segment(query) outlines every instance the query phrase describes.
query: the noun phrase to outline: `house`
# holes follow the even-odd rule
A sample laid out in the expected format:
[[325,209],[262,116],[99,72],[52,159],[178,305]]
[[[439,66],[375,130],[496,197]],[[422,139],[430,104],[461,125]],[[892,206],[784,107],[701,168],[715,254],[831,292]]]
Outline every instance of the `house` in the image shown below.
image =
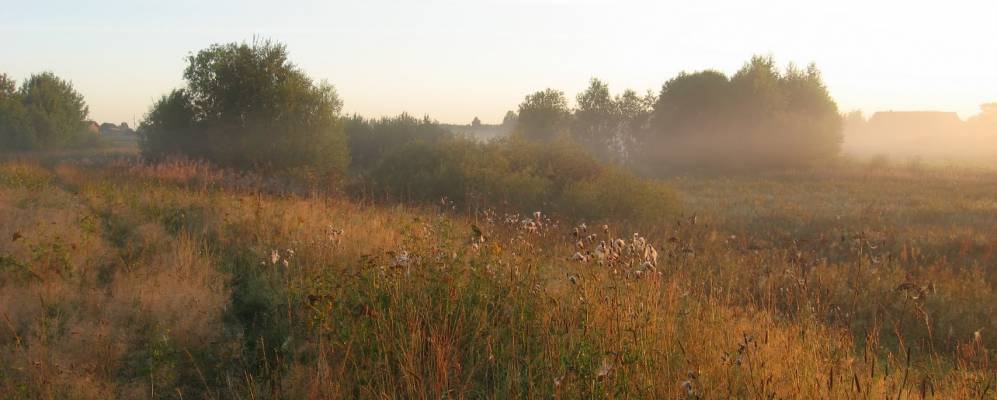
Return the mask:
[[125,121],[118,125],[112,123],[106,122],[101,124],[99,128],[101,135],[126,135],[133,134],[134,132]]
[[87,132],[91,134],[98,135],[100,134],[100,127],[95,121],[89,120],[91,121],[87,121]]

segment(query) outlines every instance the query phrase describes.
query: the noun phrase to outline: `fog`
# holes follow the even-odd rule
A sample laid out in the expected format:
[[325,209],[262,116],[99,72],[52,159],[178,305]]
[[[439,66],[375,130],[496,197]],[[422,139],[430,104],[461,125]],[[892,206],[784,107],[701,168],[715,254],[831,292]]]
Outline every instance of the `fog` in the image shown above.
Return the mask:
[[981,104],[979,113],[963,120],[955,112],[932,111],[882,111],[866,116],[857,111],[845,116],[843,154],[855,157],[894,161],[922,160],[932,162],[983,162],[991,164],[997,161],[997,103]]

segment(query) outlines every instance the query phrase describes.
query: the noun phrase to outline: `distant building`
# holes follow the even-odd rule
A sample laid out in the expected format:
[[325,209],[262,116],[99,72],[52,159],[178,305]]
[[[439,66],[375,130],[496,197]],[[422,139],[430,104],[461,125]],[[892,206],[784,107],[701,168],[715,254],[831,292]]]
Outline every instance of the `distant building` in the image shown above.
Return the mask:
[[87,132],[95,135],[99,135],[100,133],[100,125],[97,124],[97,122],[90,120],[92,121],[87,121]]
[[134,134],[134,129],[133,131],[125,121],[118,125],[111,123],[105,122],[99,126],[100,135],[104,136],[107,135],[125,135]]

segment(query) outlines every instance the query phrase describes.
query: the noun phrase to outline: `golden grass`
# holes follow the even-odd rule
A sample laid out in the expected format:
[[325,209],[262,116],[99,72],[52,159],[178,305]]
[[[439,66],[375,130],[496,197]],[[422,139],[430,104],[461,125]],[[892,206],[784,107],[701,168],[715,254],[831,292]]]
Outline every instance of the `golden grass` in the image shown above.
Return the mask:
[[[578,240],[570,235],[577,221],[543,220],[538,233],[525,229],[520,220],[490,211],[467,215],[431,207],[363,205],[342,198],[288,196],[258,177],[236,176],[183,160],[153,166],[124,162],[42,164],[23,160],[0,163],[0,398],[676,398],[994,398],[997,394],[993,347],[997,346],[994,200],[997,179],[985,173],[868,171],[860,170],[676,181],[690,214],[673,221],[649,221],[624,227],[610,221],[608,234],[587,220],[598,240],[629,239],[637,229],[661,252],[657,268],[639,270],[637,257],[604,264],[570,261]],[[471,223],[484,233],[484,242],[472,235]]]

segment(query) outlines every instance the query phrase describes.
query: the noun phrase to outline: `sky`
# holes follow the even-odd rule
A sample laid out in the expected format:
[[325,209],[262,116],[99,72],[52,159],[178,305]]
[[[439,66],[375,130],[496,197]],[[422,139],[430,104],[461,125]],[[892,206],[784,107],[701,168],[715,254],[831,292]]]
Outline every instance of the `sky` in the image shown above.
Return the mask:
[[443,122],[468,123],[477,115],[486,123],[498,123],[507,110],[515,109],[526,94],[548,87],[563,90],[572,100],[595,76],[607,82],[613,92],[659,90],[663,83],[682,71],[713,69],[732,74],[754,54],[772,55],[779,65],[816,63],[841,111],[920,110],[956,111],[964,118],[976,113],[980,104],[997,100],[997,0],[903,1],[720,1],[698,2],[570,0],[356,1],[192,1],[94,0],[88,1],[0,0],[0,70],[19,81],[39,71],[51,71],[72,82],[89,103],[91,118],[98,121],[139,122],[154,100],[181,85],[187,55],[214,44],[268,38],[287,44],[291,60],[317,81],[326,80],[337,87],[347,112],[379,117],[406,112],[417,116],[428,115]]

